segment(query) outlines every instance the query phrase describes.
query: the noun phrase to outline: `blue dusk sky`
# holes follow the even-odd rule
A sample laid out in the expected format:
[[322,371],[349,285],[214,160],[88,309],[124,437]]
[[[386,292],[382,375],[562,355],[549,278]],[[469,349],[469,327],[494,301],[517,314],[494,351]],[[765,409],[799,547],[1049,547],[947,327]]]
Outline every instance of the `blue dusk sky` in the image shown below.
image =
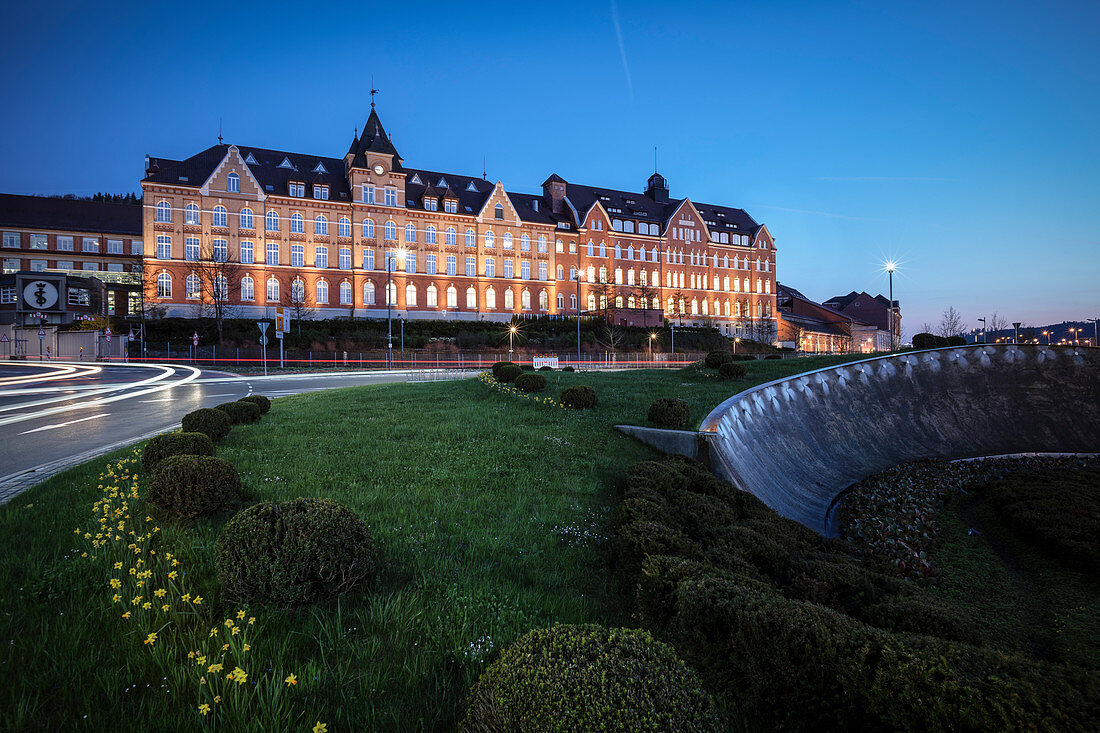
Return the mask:
[[818,301],[854,290],[886,292],[885,259],[900,262],[894,285],[909,336],[953,305],[969,326],[993,311],[1034,325],[1100,315],[1100,2],[784,2],[594,2],[246,3],[140,3],[6,3],[0,12],[3,113],[0,117],[0,192],[47,194],[138,191],[145,154],[184,158],[217,142],[219,119],[227,142],[340,157],[368,115],[372,74],[382,120],[409,166],[470,174],[487,173],[513,191],[535,191],[552,171],[574,182],[641,191],[653,167],[653,145],[673,196],[745,208],[777,237],[779,279]]

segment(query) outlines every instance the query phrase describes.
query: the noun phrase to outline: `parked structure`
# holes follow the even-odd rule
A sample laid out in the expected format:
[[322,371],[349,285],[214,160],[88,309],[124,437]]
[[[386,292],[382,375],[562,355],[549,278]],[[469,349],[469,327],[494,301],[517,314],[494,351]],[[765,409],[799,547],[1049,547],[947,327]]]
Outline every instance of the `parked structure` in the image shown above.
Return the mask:
[[385,317],[388,309],[401,317],[506,320],[517,314],[574,314],[598,312],[614,320],[653,323],[655,313],[693,325],[712,323],[729,336],[764,330],[775,335],[775,243],[767,229],[741,209],[670,198],[667,181],[655,171],[642,194],[571,183],[551,174],[538,194],[509,192],[499,181],[408,167],[393,145],[372,106],[368,121],[341,159],[220,143],[184,160],[147,157],[143,183],[147,300],[165,306],[169,315],[197,315],[225,308],[234,315],[266,317],[280,304],[299,317]]

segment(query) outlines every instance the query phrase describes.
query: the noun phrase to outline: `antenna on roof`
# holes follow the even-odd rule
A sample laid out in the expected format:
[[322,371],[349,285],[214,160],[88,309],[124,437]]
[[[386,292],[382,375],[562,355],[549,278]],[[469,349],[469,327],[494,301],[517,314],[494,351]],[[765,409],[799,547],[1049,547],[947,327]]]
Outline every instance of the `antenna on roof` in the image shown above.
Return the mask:
[[222,119],[223,118],[219,117],[219,134],[218,136],[219,144],[223,144],[222,127]]
[[380,91],[374,87],[374,79],[372,74],[371,81],[371,88],[370,92],[371,100],[371,105],[372,111],[375,107],[375,103],[374,96]]
[[654,171],[656,174],[658,170],[657,157],[657,147],[655,144],[654,149]]

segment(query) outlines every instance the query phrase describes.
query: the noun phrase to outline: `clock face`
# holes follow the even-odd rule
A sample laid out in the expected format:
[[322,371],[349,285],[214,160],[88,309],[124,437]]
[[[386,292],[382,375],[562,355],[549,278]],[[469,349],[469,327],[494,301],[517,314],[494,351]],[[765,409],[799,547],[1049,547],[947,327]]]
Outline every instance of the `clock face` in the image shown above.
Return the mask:
[[376,164],[374,167],[374,172],[379,175],[380,175],[384,174],[385,170],[383,166],[380,164]]

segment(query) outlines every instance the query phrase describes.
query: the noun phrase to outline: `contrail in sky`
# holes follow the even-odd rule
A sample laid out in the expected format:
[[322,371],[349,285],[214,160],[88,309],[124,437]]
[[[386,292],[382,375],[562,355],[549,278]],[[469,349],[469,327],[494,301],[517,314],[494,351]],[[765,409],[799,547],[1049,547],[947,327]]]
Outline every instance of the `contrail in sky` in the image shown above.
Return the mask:
[[617,7],[615,0],[611,0],[611,7],[612,19],[617,39],[623,66],[631,98],[633,95],[632,81],[625,51]]

